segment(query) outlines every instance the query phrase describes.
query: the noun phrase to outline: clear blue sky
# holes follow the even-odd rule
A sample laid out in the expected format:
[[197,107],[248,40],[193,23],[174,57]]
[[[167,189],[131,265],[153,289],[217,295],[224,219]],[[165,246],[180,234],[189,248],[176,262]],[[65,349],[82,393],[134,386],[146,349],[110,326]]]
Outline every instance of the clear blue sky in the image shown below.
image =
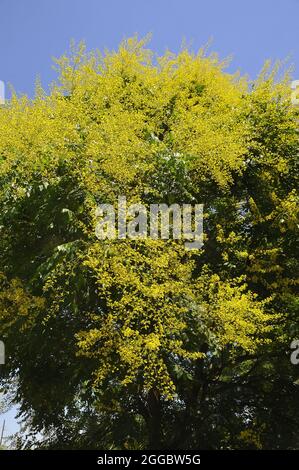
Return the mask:
[[149,32],[153,33],[151,47],[158,52],[163,52],[166,46],[175,51],[179,49],[183,38],[192,43],[195,50],[203,45],[212,37],[213,41],[212,49],[218,52],[222,58],[233,53],[232,70],[238,69],[254,78],[258,72],[266,58],[286,58],[290,53],[299,76],[299,19],[299,0],[252,0],[250,2],[239,0],[71,0],[0,0],[0,79],[12,83],[17,91],[32,95],[36,76],[40,75],[45,86],[56,76],[51,67],[53,56],[59,56],[67,50],[71,39],[86,41],[88,48],[115,48],[123,38],[138,33],[142,36]]
[[3,435],[4,439],[3,444],[5,445],[7,442],[6,438],[9,436],[13,435],[15,433],[19,430],[19,426],[17,420],[16,421],[17,408],[13,406],[7,413],[0,415],[0,432],[2,431],[3,421],[5,420],[4,434]]
[[[243,0],[74,0],[0,0],[0,79],[11,83],[17,91],[32,95],[36,76],[40,75],[44,87],[55,78],[55,73],[51,68],[53,56],[60,56],[67,50],[71,39],[86,41],[88,48],[116,48],[121,40],[137,32],[142,37],[150,31],[153,35],[151,47],[160,54],[168,47],[176,52],[179,48],[184,38],[197,49],[213,37],[212,49],[218,52],[222,58],[233,54],[232,70],[238,69],[254,78],[262,66],[265,59],[284,59],[291,54],[292,60],[296,67],[295,78],[299,77],[299,0],[252,0],[248,2]],[[17,427],[13,416],[16,410],[11,410],[7,417],[7,433],[15,431]],[[0,416],[0,424],[4,418]]]

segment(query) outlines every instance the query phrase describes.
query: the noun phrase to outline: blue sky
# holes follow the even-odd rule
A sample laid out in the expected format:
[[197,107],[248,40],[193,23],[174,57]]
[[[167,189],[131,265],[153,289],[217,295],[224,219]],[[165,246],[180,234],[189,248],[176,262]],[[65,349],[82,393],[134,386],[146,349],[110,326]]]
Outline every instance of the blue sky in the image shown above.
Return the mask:
[[[13,407],[6,413],[2,415],[0,415],[0,433],[2,430],[2,426],[5,418],[4,437],[5,438],[13,434],[20,429],[19,428],[16,418],[15,419],[17,412],[17,408]],[[7,441],[4,439],[4,445]]]
[[238,69],[254,78],[258,72],[266,58],[283,59],[291,55],[299,77],[298,19],[299,15],[299,0],[253,0],[249,2],[237,0],[108,0],[0,0],[0,79],[12,83],[17,91],[33,95],[35,76],[40,75],[44,86],[55,78],[55,73],[51,68],[53,56],[60,56],[67,50],[71,39],[86,41],[88,48],[116,48],[122,38],[138,33],[142,36],[149,32],[153,34],[151,47],[161,54],[167,47],[175,51],[179,49],[184,37],[196,49],[205,44],[209,39],[213,38],[212,49],[218,52],[222,58],[233,54],[232,70]]
[[[163,53],[166,48],[178,51],[184,38],[195,50],[213,38],[212,49],[217,51],[222,58],[232,54],[233,60],[229,70],[240,69],[242,73],[247,73],[254,79],[266,59],[284,59],[290,55],[295,67],[294,78],[299,78],[299,30],[298,26],[299,10],[299,0],[253,0],[249,2],[240,0],[107,0],[0,0],[0,77],[6,84],[10,82],[19,93],[33,94],[35,78],[40,75],[44,87],[55,78],[55,73],[52,69],[52,57],[62,55],[68,48],[71,39],[79,40],[84,39],[89,48],[115,48],[123,38],[137,33],[141,36],[152,33],[151,48],[159,53]],[[7,418],[7,432],[13,432],[17,428],[14,418],[15,411],[11,410]],[[3,417],[0,416],[0,426]]]

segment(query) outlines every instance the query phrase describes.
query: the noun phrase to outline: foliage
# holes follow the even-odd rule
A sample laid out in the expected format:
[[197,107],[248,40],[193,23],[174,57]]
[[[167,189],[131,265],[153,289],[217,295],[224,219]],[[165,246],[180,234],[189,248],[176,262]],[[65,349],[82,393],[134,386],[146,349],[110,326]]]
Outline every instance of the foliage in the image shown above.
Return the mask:
[[[56,448],[279,448],[299,446],[296,431],[299,422],[296,368],[289,363],[289,343],[298,333],[296,289],[296,249],[298,221],[298,150],[297,111],[291,107],[288,76],[277,82],[276,71],[267,66],[255,83],[224,71],[225,63],[201,50],[197,55],[186,50],[157,57],[134,37],[121,44],[117,52],[87,53],[82,45],[57,61],[59,80],[48,95],[38,85],[34,100],[14,95],[10,103],[0,109],[0,200],[1,204],[0,271],[0,336],[6,342],[7,360],[2,377],[4,385],[17,378],[15,396],[29,431],[21,446]],[[201,251],[187,251],[180,240],[98,240],[95,235],[95,209],[99,203],[115,204],[119,195],[125,195],[130,202],[203,203],[205,243]]]

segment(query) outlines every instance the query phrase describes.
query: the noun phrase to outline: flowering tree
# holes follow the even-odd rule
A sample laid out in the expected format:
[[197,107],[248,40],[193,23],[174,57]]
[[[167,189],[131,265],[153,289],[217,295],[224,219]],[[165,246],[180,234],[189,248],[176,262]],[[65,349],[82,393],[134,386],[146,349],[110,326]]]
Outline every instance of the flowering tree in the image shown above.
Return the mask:
[[[1,202],[0,299],[0,337],[5,342],[7,359],[1,376],[4,385],[16,378],[15,399],[20,402],[21,412],[33,434],[44,433],[43,447],[176,448],[259,448],[295,446],[299,418],[294,396],[296,373],[286,354],[290,340],[296,333],[296,267],[295,249],[297,224],[298,142],[296,110],[291,106],[288,76],[278,82],[267,64],[256,83],[224,72],[225,63],[202,51],[195,55],[185,50],[176,55],[169,52],[158,58],[135,37],[121,44],[117,53],[87,53],[82,45],[69,56],[58,59],[59,79],[47,96],[38,84],[34,100],[13,96],[11,102],[0,109],[0,198]],[[196,203],[204,205],[204,248],[188,251],[181,240],[97,239],[95,230],[97,206],[102,203],[115,204],[121,194],[132,203]],[[284,433],[271,431],[285,426]]]

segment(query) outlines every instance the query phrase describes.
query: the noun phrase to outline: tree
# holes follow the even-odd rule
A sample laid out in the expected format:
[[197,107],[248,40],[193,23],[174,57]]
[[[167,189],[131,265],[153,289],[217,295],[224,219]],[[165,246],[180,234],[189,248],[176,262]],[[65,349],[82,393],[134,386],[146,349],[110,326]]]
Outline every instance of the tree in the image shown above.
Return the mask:
[[[297,112],[291,107],[288,76],[277,82],[276,71],[267,66],[255,83],[224,71],[225,64],[202,50],[196,55],[185,50],[176,55],[169,52],[157,59],[143,42],[133,38],[121,44],[118,51],[103,55],[86,52],[83,44],[68,57],[58,59],[59,79],[47,96],[38,85],[35,99],[13,96],[10,104],[0,109],[0,149],[1,251],[0,337],[5,340],[7,356],[2,382],[18,381],[14,397],[20,404],[23,418],[30,431],[22,445],[52,448],[279,448],[299,446],[295,429],[299,423],[296,372],[287,355],[289,344],[298,331],[297,306],[295,294],[297,261],[295,255],[297,221],[298,153]],[[121,194],[131,203],[204,203],[204,249],[188,251],[181,240],[99,240],[95,235],[96,209],[99,203],[115,204]],[[34,438],[41,432],[45,438],[36,445]]]

